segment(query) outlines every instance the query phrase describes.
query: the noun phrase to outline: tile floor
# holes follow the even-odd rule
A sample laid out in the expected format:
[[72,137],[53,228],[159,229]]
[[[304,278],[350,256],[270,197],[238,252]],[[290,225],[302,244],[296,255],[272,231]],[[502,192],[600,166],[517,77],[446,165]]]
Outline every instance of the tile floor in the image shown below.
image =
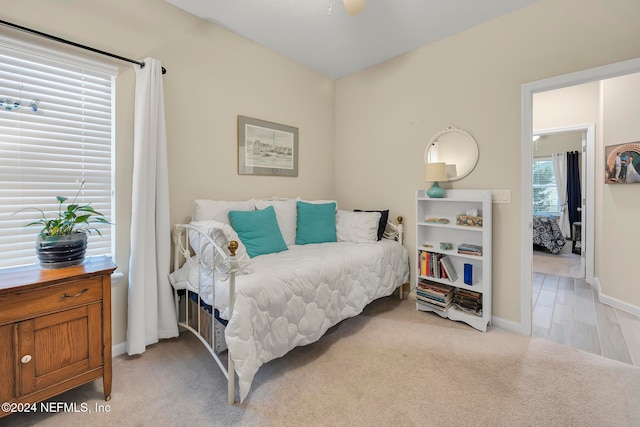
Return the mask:
[[598,299],[597,292],[582,279],[534,272],[532,286],[532,334],[536,336],[636,366],[640,366],[640,318],[602,303]]

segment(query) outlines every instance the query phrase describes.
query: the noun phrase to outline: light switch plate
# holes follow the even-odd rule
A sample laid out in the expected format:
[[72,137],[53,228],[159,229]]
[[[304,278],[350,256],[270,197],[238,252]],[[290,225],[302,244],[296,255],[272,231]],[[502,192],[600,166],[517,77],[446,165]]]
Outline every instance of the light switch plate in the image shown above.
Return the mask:
[[510,190],[491,190],[492,200],[493,203],[510,203]]

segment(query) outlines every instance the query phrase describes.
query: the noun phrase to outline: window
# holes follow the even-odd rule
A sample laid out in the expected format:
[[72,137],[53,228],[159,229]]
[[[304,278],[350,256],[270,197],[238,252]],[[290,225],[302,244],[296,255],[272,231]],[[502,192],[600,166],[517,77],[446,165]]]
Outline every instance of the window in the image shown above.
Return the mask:
[[536,158],[533,162],[533,212],[541,212],[559,214],[560,210],[556,179],[552,160],[549,156],[545,158]]
[[[23,227],[42,216],[39,212],[32,210],[17,212],[26,207],[36,207],[50,214],[58,211],[57,195],[73,199],[83,179],[86,184],[77,199],[79,203],[89,203],[112,223],[114,202],[112,163],[113,145],[113,97],[116,68],[6,38],[0,36],[0,144],[0,246],[2,253],[0,268],[31,263],[36,261],[35,242],[40,227]],[[113,226],[99,225],[102,237],[93,232],[89,237],[87,256],[113,254]]]

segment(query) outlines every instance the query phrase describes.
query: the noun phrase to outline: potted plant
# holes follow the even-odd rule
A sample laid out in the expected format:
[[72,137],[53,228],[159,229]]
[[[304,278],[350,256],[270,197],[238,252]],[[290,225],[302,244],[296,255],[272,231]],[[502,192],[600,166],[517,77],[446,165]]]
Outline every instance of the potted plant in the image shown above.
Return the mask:
[[65,206],[62,205],[69,199],[61,196],[57,196],[58,210],[54,217],[49,218],[43,210],[35,207],[30,207],[20,210],[38,210],[43,217],[24,226],[42,226],[42,231],[37,235],[36,250],[41,266],[47,269],[61,268],[80,264],[84,261],[88,234],[94,231],[101,236],[100,230],[90,224],[110,224],[105,218],[103,214],[97,211],[89,204],[80,205],[76,203],[77,198],[85,183],[83,179],[77,193],[71,202]]

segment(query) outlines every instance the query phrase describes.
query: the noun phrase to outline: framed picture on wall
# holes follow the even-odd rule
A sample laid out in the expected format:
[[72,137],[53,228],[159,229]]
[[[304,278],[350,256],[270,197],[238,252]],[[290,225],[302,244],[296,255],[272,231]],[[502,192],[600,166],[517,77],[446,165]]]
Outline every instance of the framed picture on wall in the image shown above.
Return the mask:
[[298,128],[288,126],[238,115],[238,174],[247,175],[265,175],[298,177]]
[[621,184],[640,183],[640,142],[633,142],[624,144],[605,146],[605,184]]

